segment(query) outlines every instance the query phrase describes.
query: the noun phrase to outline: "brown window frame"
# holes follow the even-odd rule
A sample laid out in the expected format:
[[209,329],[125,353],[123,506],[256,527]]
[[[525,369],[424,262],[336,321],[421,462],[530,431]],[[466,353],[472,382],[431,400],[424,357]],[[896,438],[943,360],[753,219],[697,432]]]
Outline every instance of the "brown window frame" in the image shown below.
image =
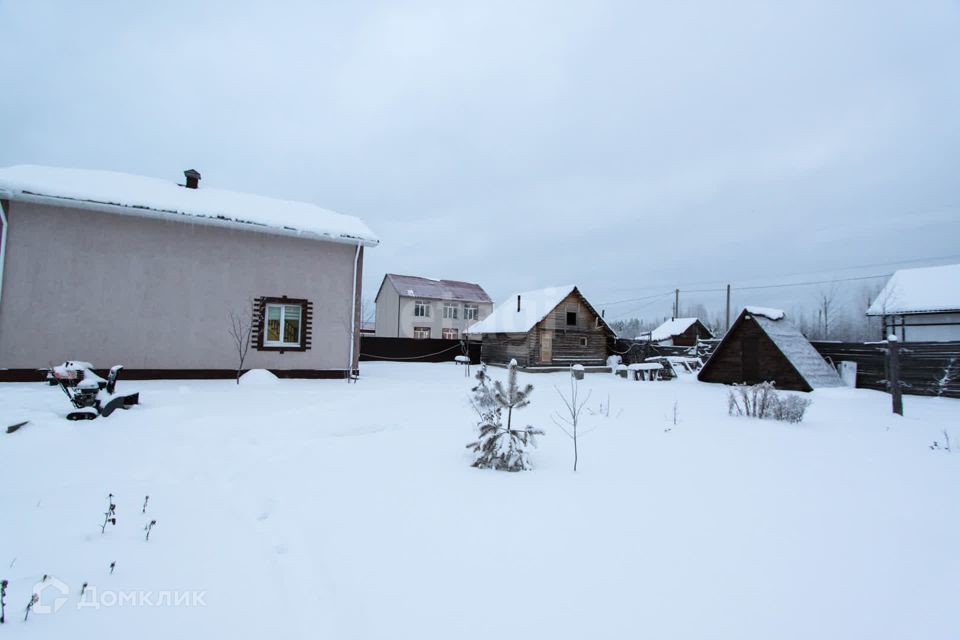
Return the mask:
[[[414,339],[432,339],[432,327],[414,326]],[[427,336],[418,336],[417,333],[422,333],[425,331]]]
[[[298,352],[305,352],[311,348],[312,338],[312,302],[306,299],[292,298],[285,296],[279,297],[260,297],[255,300],[253,324],[254,329],[251,338],[252,345],[255,350],[269,352],[277,352],[281,354],[287,351]],[[290,305],[300,305],[301,311],[300,342],[299,346],[269,346],[264,344],[266,309],[267,304]]]

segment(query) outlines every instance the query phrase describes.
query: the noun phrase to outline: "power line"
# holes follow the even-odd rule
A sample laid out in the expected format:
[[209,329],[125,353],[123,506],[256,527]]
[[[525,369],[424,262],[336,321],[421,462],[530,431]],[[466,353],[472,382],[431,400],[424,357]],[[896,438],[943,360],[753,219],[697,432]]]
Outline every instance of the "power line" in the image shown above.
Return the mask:
[[[888,277],[892,275],[891,273],[885,273],[866,276],[862,276],[813,281],[809,281],[793,283],[781,283],[765,285],[739,286],[733,286],[731,290],[738,291],[783,288],[812,285],[865,280]],[[611,306],[617,304],[642,301],[662,297],[669,295],[673,295],[675,291],[668,291],[668,292],[647,296],[610,302],[602,302],[597,306]],[[726,287],[721,288],[701,289],[687,290],[689,289],[680,289],[680,294],[726,292]]]
[[[923,262],[953,259],[960,259],[960,254],[910,259],[856,265],[827,269],[780,274],[776,277],[788,278],[794,276],[800,275],[822,273],[826,271],[840,271]],[[891,273],[886,273],[873,276],[866,276],[850,278],[837,278],[806,283],[787,283],[767,285],[757,285],[734,287],[738,290],[747,290],[795,286],[803,286],[809,284],[828,284],[826,283],[869,279],[883,277],[888,277]],[[708,283],[712,281],[680,283],[681,293],[708,293],[725,291],[725,287],[714,289],[709,288],[705,289],[685,290],[682,286],[691,286],[702,283]],[[652,295],[603,303],[599,303],[599,306],[646,300],[663,294]],[[652,286],[635,289],[640,291],[655,288]],[[672,294],[673,290],[667,293]],[[711,282],[719,282],[715,280]]]
[[[731,287],[732,291],[762,290],[835,283],[857,281],[889,277],[891,273],[872,275],[792,283],[784,283],[738,287]],[[638,298],[598,304],[598,306],[607,306],[630,302],[649,301],[636,307],[631,307],[629,312],[625,312],[616,320],[627,318],[633,313],[665,297],[675,295],[676,291],[670,291],[662,293]],[[714,289],[679,290],[679,294],[710,293],[726,292],[726,287]]]
[[668,295],[673,295],[674,291],[671,290],[667,292],[636,298],[622,300],[610,302],[602,302],[597,305],[599,306],[610,306],[623,303],[643,301],[661,297]]
[[734,287],[733,289],[738,291],[777,288],[814,285],[819,284],[828,284],[838,282],[846,282],[891,277],[891,273],[873,275],[816,281],[796,283],[792,283],[772,285],[765,285],[741,287]]

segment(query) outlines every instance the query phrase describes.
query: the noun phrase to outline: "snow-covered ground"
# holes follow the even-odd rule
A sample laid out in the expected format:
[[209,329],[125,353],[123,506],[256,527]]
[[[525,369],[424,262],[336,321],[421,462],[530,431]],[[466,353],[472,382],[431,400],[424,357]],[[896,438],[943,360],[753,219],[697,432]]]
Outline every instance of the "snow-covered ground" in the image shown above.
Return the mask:
[[[119,391],[141,390],[142,405],[93,422],[66,422],[67,402],[58,389],[38,384],[0,384],[0,426],[29,419],[32,423],[10,436],[0,432],[0,577],[9,579],[6,622],[0,633],[17,638],[192,637],[381,638],[844,638],[957,638],[960,634],[960,453],[929,449],[946,428],[960,449],[960,400],[906,397],[906,418],[891,416],[888,395],[867,390],[817,390],[805,422],[799,425],[726,416],[726,388],[689,381],[642,384],[590,373],[583,382],[594,413],[609,400],[611,416],[587,415],[578,472],[572,473],[572,444],[548,418],[561,404],[553,385],[567,385],[566,373],[522,376],[537,386],[520,419],[545,429],[532,472],[513,474],[471,469],[467,449],[475,420],[466,398],[472,380],[451,364],[364,364],[361,383],[289,380],[237,386],[227,381],[120,382]],[[24,607],[42,574],[51,575],[39,605],[50,605],[64,587],[70,591],[57,614],[35,613],[23,624]],[[110,491],[118,506],[118,523],[99,533]],[[81,583],[95,590],[95,606],[78,607]],[[158,520],[148,543],[142,530],[149,518]]]

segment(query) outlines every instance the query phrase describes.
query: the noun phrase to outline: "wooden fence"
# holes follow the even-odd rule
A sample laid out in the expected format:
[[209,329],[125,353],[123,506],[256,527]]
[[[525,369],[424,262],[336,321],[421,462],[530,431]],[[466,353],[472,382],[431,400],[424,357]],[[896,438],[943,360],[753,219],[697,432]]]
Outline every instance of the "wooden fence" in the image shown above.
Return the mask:
[[360,361],[437,362],[452,362],[457,355],[469,355],[473,364],[480,363],[480,341],[463,342],[459,340],[398,338],[361,335]]
[[690,356],[699,355],[705,362],[720,341],[716,339],[712,340],[701,340],[696,347],[690,346],[662,346],[643,341],[616,338],[609,343],[609,353],[621,356],[623,364],[642,363],[646,358],[661,356]]
[[[900,374],[903,392],[908,394],[960,398],[960,342],[902,342],[900,350]],[[842,361],[852,361],[857,363],[857,387],[888,391],[887,380],[885,343],[856,343],[817,341],[812,343],[816,350],[832,364],[837,365]]]

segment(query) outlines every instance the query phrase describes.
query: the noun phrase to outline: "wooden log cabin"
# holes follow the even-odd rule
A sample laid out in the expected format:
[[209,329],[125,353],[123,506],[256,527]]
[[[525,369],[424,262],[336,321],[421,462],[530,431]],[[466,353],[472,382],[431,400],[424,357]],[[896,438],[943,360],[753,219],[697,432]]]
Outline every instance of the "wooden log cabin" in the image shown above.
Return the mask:
[[739,383],[753,384],[767,381],[775,383],[776,388],[785,390],[810,391],[816,388],[843,386],[838,374],[815,349],[796,327],[785,319],[785,314],[779,310],[748,306],[739,315],[698,375],[700,381],[730,384]]
[[569,366],[575,364],[599,366],[605,365],[609,350],[609,341],[615,334],[574,285],[517,293],[498,305],[486,319],[469,327],[466,332],[469,336],[482,338],[481,359],[490,364],[505,364],[514,358],[522,368],[546,368]]
[[695,346],[699,340],[713,339],[713,335],[707,327],[697,318],[674,318],[663,323],[648,334],[640,336],[641,340],[645,338],[654,343],[663,346]]

